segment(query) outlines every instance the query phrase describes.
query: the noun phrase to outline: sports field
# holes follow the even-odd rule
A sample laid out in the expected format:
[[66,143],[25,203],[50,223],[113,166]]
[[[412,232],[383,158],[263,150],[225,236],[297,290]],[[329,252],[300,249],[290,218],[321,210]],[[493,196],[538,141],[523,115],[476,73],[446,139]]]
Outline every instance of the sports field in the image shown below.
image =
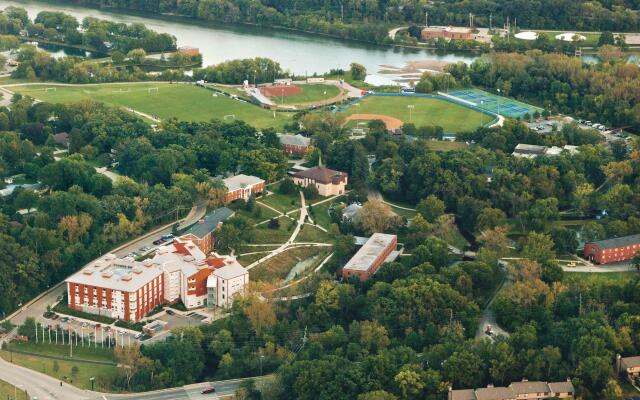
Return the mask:
[[521,117],[528,113],[531,117],[536,111],[541,113],[544,109],[512,99],[497,95],[478,89],[472,88],[452,91],[447,93],[450,96],[472,103],[478,107],[507,117],[514,118]]
[[[276,104],[284,104],[286,105],[312,103],[327,100],[335,97],[340,94],[340,90],[336,85],[318,84],[301,84],[293,86],[302,90],[292,94],[286,93],[291,91],[287,90],[288,86],[275,86],[269,87],[267,92],[264,94],[271,98]],[[278,90],[282,87],[282,93]]]
[[287,114],[276,113],[274,118],[273,112],[214,92],[194,85],[178,84],[146,84],[137,83],[129,84],[81,85],[65,86],[30,85],[11,87],[10,90],[47,102],[62,103],[75,102],[83,100],[93,100],[124,107],[163,119],[174,117],[182,120],[193,121],[208,121],[212,119],[230,120],[235,119],[243,120],[250,124],[260,128],[272,127],[279,128],[290,118]]
[[[406,123],[412,123],[418,126],[440,126],[447,132],[457,132],[470,131],[493,120],[491,116],[451,102],[434,98],[410,96],[371,96],[351,105],[341,112],[346,117],[356,114],[370,114],[388,116],[390,121],[396,119]],[[359,119],[351,119],[349,126],[355,126]]]

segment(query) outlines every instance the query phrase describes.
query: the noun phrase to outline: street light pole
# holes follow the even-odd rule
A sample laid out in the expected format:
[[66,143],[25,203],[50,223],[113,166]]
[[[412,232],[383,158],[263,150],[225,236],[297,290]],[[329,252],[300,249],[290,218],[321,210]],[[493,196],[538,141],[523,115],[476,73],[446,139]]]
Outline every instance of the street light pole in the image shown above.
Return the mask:
[[406,107],[408,107],[410,115],[410,122],[412,122],[412,110],[413,110],[415,106],[413,105],[409,105]]

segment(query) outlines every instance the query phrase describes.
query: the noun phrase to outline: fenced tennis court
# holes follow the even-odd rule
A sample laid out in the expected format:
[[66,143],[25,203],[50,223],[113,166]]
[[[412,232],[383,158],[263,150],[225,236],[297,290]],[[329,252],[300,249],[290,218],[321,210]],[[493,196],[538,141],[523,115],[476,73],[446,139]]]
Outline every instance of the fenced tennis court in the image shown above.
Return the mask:
[[482,109],[499,114],[507,117],[514,118],[522,117],[526,114],[533,115],[536,111],[541,113],[544,109],[512,99],[490,93],[479,89],[471,88],[452,91],[447,93],[447,95],[472,104]]

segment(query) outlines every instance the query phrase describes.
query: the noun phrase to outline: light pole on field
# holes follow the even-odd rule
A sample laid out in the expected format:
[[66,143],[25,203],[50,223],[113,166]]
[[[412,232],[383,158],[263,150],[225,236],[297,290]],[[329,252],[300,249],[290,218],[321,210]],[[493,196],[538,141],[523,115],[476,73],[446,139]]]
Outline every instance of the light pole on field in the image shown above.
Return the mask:
[[407,108],[408,106],[410,117],[410,122],[412,122],[412,111],[415,107],[415,105],[408,105]]

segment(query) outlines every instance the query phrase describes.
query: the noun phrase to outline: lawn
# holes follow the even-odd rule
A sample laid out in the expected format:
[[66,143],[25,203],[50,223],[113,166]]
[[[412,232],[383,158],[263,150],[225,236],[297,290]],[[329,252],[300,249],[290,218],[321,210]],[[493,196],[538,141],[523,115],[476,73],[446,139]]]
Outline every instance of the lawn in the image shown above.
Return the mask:
[[300,200],[300,194],[297,192],[291,195],[287,195],[279,193],[279,184],[277,184],[269,187],[269,191],[273,192],[273,193],[259,198],[258,201],[270,206],[284,213],[300,208],[301,205]]
[[0,399],[14,399],[13,395],[17,392],[19,397],[22,398],[24,397],[24,392],[23,394],[22,389],[17,389],[17,391],[16,391],[16,387],[4,381],[0,381]]
[[[466,107],[443,100],[423,97],[399,96],[386,97],[382,96],[370,96],[350,106],[341,113],[345,116],[356,114],[381,114],[396,118],[406,123],[412,122],[417,126],[441,126],[447,132],[459,132],[470,131],[490,121],[491,117]],[[413,109],[409,108],[412,104]]]
[[[17,342],[11,342],[8,348],[21,351],[47,356],[51,356],[68,358],[70,354],[70,349],[68,344],[64,345],[55,343],[49,344],[30,342],[25,343]],[[113,350],[106,347],[101,347],[99,342],[98,347],[88,346],[88,342],[85,342],[85,346],[73,346],[73,359],[108,362],[114,362]],[[52,331],[52,341],[54,337]]]
[[313,207],[314,214],[313,219],[316,224],[321,226],[325,228],[325,229],[329,229],[331,224],[333,223],[329,214],[328,211],[332,204],[336,206],[340,203],[345,201],[345,197],[342,196],[318,205]]
[[[83,85],[68,87],[56,87],[55,91],[46,89],[52,87],[46,85],[22,86],[12,87],[11,90],[44,101],[56,103],[76,102],[82,100],[94,100],[117,106],[125,107],[165,119],[173,117],[188,121],[208,121],[215,118],[222,119],[226,116],[234,115],[236,119],[243,120],[254,126],[261,128],[271,127],[280,128],[289,118],[288,114],[278,113],[274,114],[266,109],[234,99],[194,85],[180,84],[164,84],[160,83],[148,84],[134,83],[121,85],[108,84],[100,85]],[[158,88],[157,91],[150,88]]]
[[299,247],[287,250],[258,265],[250,270],[250,279],[258,281],[275,281],[285,279],[288,274],[291,270],[298,262],[306,260],[320,254],[325,254],[328,249],[317,247]]
[[340,94],[340,89],[334,85],[316,84],[303,84],[301,85],[295,85],[302,88],[303,92],[297,95],[281,97],[282,96],[270,96],[271,99],[278,104],[292,105],[293,104],[300,104],[316,102],[333,98]]
[[464,142],[450,141],[428,140],[426,144],[428,148],[434,151],[446,151],[461,150],[467,148],[468,145]]
[[[8,361],[12,358],[15,364],[34,370],[38,371],[55,378],[68,382],[81,389],[91,389],[91,383],[90,378],[95,376],[95,390],[108,390],[105,384],[118,374],[117,366],[100,365],[80,362],[72,360],[55,360],[43,357],[15,353],[11,356],[7,351],[1,350],[0,356]],[[78,368],[75,374],[72,370],[74,366]],[[57,363],[57,371],[54,370]]]
[[323,243],[327,243],[331,242],[331,238],[329,234],[314,226],[308,224],[304,224],[301,230],[296,238],[295,242],[306,242]]
[[276,212],[269,208],[256,203],[256,208],[250,212],[242,208],[235,210],[236,214],[244,217],[248,219],[250,223],[254,224],[279,216]]
[[281,217],[278,219],[279,223],[279,227],[276,229],[272,229],[268,227],[268,223],[260,225],[255,228],[255,238],[249,243],[254,244],[280,244],[286,242],[293,232],[293,228],[295,225],[295,221],[285,217]]
[[593,273],[567,272],[566,271],[564,281],[567,282],[577,282],[589,284],[594,283],[619,284],[630,280],[640,276],[637,272],[633,271],[628,272]]

